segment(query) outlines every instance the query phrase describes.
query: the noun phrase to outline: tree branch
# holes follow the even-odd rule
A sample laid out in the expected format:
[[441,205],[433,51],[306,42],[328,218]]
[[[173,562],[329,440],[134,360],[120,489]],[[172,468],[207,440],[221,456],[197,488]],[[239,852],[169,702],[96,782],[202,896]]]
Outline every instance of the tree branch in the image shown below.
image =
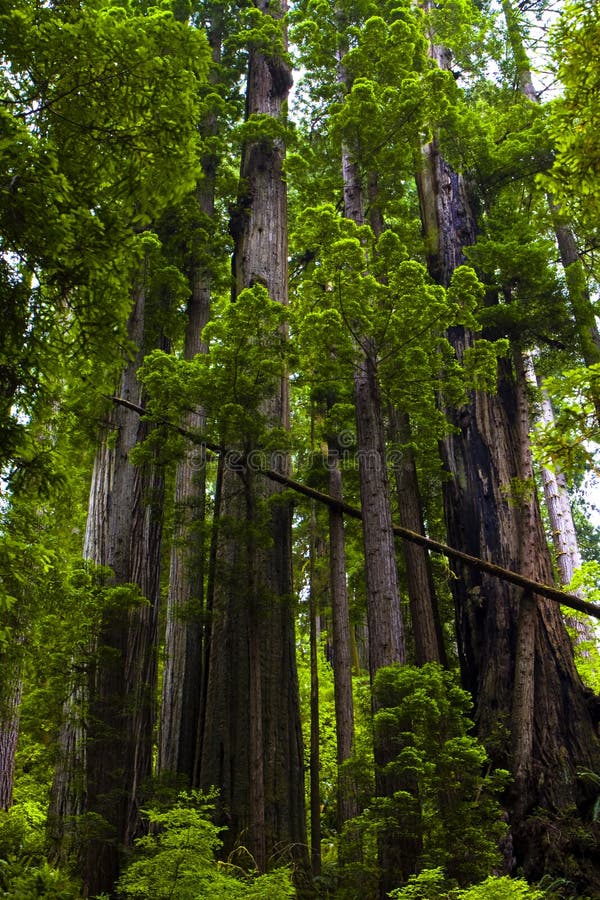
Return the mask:
[[[395,535],[403,540],[417,544],[431,551],[462,562],[474,569],[508,582],[532,592],[538,596],[557,602],[569,608],[582,612],[600,620],[600,607],[555,587],[542,584],[520,574],[473,556],[400,526],[394,526],[393,530]],[[264,477],[311,499],[335,509],[354,519],[362,520],[361,510],[322,492],[298,482],[279,472],[269,469],[256,469]],[[224,448],[212,443],[183,427],[161,418],[157,422],[174,430],[196,443],[201,444],[216,455],[224,452]],[[145,409],[125,399],[113,396],[111,401],[140,415],[146,415]]]

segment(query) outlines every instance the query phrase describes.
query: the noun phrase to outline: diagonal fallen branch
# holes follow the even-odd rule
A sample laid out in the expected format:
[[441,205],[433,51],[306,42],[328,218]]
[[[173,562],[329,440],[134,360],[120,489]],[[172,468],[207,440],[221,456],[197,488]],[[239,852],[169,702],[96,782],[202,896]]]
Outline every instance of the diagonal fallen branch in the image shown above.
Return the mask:
[[[555,587],[542,584],[525,576],[458,550],[447,545],[400,526],[394,526],[393,530],[395,535],[403,540],[418,544],[431,551],[462,562],[474,569],[488,574],[523,588],[537,595],[600,619],[600,607]],[[340,511],[351,518],[362,520],[361,510],[322,492],[294,480],[283,474],[271,469],[256,469],[264,477],[311,499]],[[186,429],[165,419],[157,419],[158,423],[176,431],[194,442],[202,445],[217,455],[224,452],[224,448],[206,441],[201,437]],[[141,415],[147,414],[145,409],[125,399],[114,396],[110,398],[114,403],[131,410]]]

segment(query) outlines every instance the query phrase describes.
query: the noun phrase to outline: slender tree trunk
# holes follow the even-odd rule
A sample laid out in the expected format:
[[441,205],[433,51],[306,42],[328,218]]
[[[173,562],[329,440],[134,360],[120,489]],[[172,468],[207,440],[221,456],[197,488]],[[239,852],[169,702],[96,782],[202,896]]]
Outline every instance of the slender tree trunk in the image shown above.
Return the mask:
[[[416,665],[421,666],[428,662],[437,662],[445,666],[447,661],[432,572],[427,551],[407,542],[402,542],[406,568],[407,589],[409,598]],[[398,519],[401,526],[420,534],[425,534],[423,514],[414,455],[410,448],[410,424],[407,414],[397,409],[390,409],[390,430],[396,449],[394,472],[398,502]],[[401,456],[397,448],[402,447]]]
[[321,875],[321,824],[320,719],[318,660],[319,649],[319,609],[316,565],[319,549],[323,552],[322,543],[317,534],[317,519],[314,501],[311,505],[309,561],[309,607],[310,629],[310,759],[309,763],[310,775],[310,816],[311,832],[310,836],[311,854],[311,869],[314,878]]
[[13,794],[16,752],[19,734],[20,707],[23,687],[21,668],[21,661],[13,659],[15,655],[2,653],[0,657],[0,665],[2,673],[1,701],[0,706],[0,810],[8,810],[13,803]]
[[[204,625],[205,498],[206,476],[206,460],[203,448],[196,444],[189,446],[177,466],[175,480],[175,528],[171,554],[165,642],[165,661],[163,678],[158,770],[182,775],[189,784],[193,778],[200,711]],[[207,349],[200,335],[210,316],[211,273],[209,268],[195,263],[190,274],[191,295],[188,303],[184,358],[190,360]],[[216,159],[212,157],[205,160],[203,181],[197,191],[199,209],[206,217],[213,218]],[[201,429],[206,421],[202,408],[188,413],[182,422],[184,428]]]
[[[554,226],[554,231],[562,265],[565,273],[573,315],[577,328],[581,353],[587,366],[600,362],[600,334],[598,330],[594,308],[592,304],[586,276],[578,251],[575,236],[571,227],[563,218],[551,195],[547,195],[547,199]],[[538,104],[540,100],[534,86],[529,59],[523,41],[522,29],[518,11],[513,6],[512,0],[501,0],[509,40],[515,64],[520,89],[523,95],[533,103]],[[596,414],[600,419],[600,396],[594,396]]]
[[[429,556],[425,549],[416,545],[403,542],[401,549],[404,559],[415,650],[415,661],[418,666],[428,662],[437,662],[446,665],[446,657],[435,589]],[[403,410],[389,406],[389,435],[398,447],[404,445],[400,457],[396,454],[393,470],[397,490],[399,520],[401,525],[421,534],[425,534],[420,488],[414,454],[410,448],[411,428],[409,417]],[[369,204],[369,220],[374,233],[378,238],[383,232],[385,227],[383,211],[379,202],[377,172],[370,172],[367,181],[367,192]]]
[[[337,822],[340,835],[346,821],[360,813],[354,780],[342,768],[352,755],[354,740],[354,710],[352,684],[352,657],[351,634],[346,573],[346,559],[343,515],[340,510],[329,507],[330,596],[332,621],[334,694],[335,702],[338,775],[337,806]],[[329,495],[337,499],[343,500],[342,478],[338,451],[330,443],[328,460],[329,480]]]
[[87,695],[85,684],[79,679],[72,685],[70,693],[63,705],[62,720],[58,738],[58,753],[54,773],[47,819],[47,834],[49,845],[49,859],[55,866],[67,863],[76,844],[77,826],[78,817],[85,811],[85,773],[86,769],[84,724]]
[[356,362],[354,388],[356,409],[358,460],[361,504],[363,515],[363,534],[367,599],[367,620],[369,632],[369,647],[370,669],[373,678],[379,668],[398,662],[405,662],[404,636],[400,608],[393,528],[390,503],[385,444],[375,351],[365,340],[363,348],[365,352]]
[[[406,656],[390,498],[383,412],[378,375],[378,352],[373,340],[363,336],[358,341],[354,372],[354,397],[356,414],[358,467],[363,528],[370,675],[372,681],[380,668],[395,663],[405,663]],[[408,828],[405,823],[390,823],[378,834],[378,847],[380,875],[379,895],[384,900],[391,889],[404,881],[415,871],[421,847],[420,827],[413,821]],[[375,734],[374,745],[377,796],[392,798],[397,790],[415,794],[414,778],[386,769],[397,753],[397,746],[383,729]],[[359,225],[364,223],[364,194],[358,149],[342,144],[341,149],[345,215]],[[342,63],[343,46],[338,53],[338,79],[348,90],[351,85]],[[376,175],[372,172],[368,182],[373,196],[376,189]],[[376,228],[381,227],[381,219],[378,213],[374,222]]]
[[[227,851],[241,841],[249,849],[261,871],[270,862],[293,857],[306,862],[306,835],[304,815],[303,760],[296,667],[291,572],[291,510],[288,502],[274,498],[279,489],[259,483],[249,467],[237,472],[230,468],[224,471],[206,707],[200,776],[201,787],[218,786],[222,811],[230,830],[225,837]],[[286,191],[282,170],[285,149],[279,138],[248,142],[243,147],[238,208],[231,225],[235,240],[234,269],[235,297],[245,288],[257,283],[267,286],[271,297],[281,303],[287,303],[287,238]],[[289,67],[283,59],[249,50],[246,115],[260,114],[280,118],[291,83]],[[282,378],[277,393],[264,406],[262,413],[272,422],[288,427],[288,385]],[[257,526],[257,511],[263,514],[270,495],[265,527],[269,537],[268,546],[250,538]],[[285,11],[281,6],[275,14],[264,1],[256,4],[263,13],[281,17]],[[287,470],[288,462],[279,455],[275,465]]]

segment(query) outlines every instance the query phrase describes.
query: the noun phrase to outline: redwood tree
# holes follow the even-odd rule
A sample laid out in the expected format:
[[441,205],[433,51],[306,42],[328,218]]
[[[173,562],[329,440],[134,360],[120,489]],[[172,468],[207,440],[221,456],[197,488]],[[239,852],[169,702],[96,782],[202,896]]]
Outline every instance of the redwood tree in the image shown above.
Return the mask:
[[[227,850],[243,843],[261,871],[279,858],[305,857],[305,832],[302,749],[295,655],[293,589],[291,575],[291,511],[289,503],[259,478],[247,454],[255,448],[248,442],[240,447],[236,464],[225,465],[220,509],[207,690],[200,769],[200,786],[217,786],[223,819],[228,825]],[[259,1],[248,12],[248,26],[253,23],[248,54],[245,138],[243,142],[239,194],[230,226],[234,240],[233,301],[247,288],[267,288],[270,298],[280,304],[287,304],[287,238],[286,187],[283,179],[285,104],[291,83],[283,23],[284,10]],[[270,428],[286,429],[289,423],[287,378],[278,377],[256,415]],[[288,468],[287,456],[276,451],[272,467]],[[261,31],[270,37],[265,41],[255,36]]]

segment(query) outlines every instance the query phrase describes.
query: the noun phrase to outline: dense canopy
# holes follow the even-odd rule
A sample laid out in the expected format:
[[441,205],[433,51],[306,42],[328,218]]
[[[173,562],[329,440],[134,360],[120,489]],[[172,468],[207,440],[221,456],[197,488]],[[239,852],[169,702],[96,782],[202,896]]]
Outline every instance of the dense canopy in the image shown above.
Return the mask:
[[600,615],[600,544],[589,487],[598,476],[600,337],[597,329],[599,158],[595,132],[599,84],[600,10],[587,3],[433,0],[233,0],[0,0],[0,894],[13,898],[334,898],[338,900],[525,898],[591,898],[600,895],[600,683],[596,623]]

